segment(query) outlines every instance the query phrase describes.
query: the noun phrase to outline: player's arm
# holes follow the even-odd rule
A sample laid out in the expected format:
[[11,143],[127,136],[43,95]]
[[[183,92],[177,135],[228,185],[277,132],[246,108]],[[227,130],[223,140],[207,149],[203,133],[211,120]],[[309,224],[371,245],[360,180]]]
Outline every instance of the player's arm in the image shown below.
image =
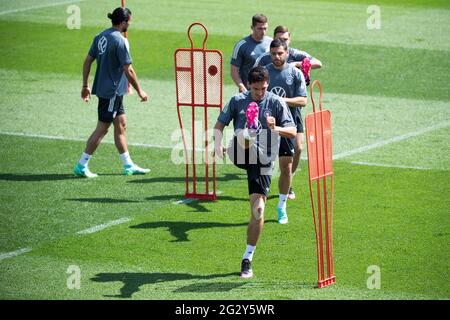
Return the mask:
[[292,126],[283,127],[279,126],[276,125],[276,120],[275,118],[271,116],[267,116],[266,119],[268,128],[276,132],[281,136],[287,138],[295,138],[296,136],[296,127]]
[[322,67],[322,65],[321,61],[313,57],[310,62],[311,64],[311,69],[318,69]]
[[133,68],[131,64],[125,64],[124,67],[124,71],[126,76],[128,80],[136,91],[141,99],[141,102],[147,101],[148,97],[145,91],[144,92],[140,86],[136,73]]
[[283,98],[289,107],[302,107],[306,106],[307,102],[307,97],[297,96],[298,97],[288,98]]
[[213,136],[214,142],[214,146],[215,154],[219,156],[221,158],[223,158],[224,152],[224,148],[222,144],[223,135],[223,131],[225,126],[226,125],[219,121],[217,121],[214,127]]
[[230,72],[232,79],[239,89],[239,92],[246,92],[247,90],[239,74],[239,68],[236,66],[232,64],[231,63],[231,68]]
[[83,65],[83,83],[81,93],[81,98],[86,102],[88,102],[90,98],[91,92],[89,85],[89,76],[91,68],[91,66],[95,58],[91,56],[88,54],[85,59]]

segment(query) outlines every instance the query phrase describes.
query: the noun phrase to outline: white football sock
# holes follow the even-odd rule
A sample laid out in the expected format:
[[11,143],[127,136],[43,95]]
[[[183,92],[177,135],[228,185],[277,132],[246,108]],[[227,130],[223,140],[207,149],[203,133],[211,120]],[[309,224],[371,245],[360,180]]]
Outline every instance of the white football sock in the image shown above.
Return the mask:
[[280,193],[279,198],[278,208],[285,209],[286,209],[287,195],[285,194],[281,194]]
[[83,166],[86,166],[87,165],[89,161],[92,156],[92,155],[87,154],[83,152],[81,157],[79,161],[79,164]]
[[126,152],[122,154],[120,154],[120,158],[122,161],[124,166],[125,165],[134,165],[133,161],[132,161],[130,156],[129,153],[130,152]]
[[252,261],[253,255],[256,248],[256,246],[249,245],[248,244],[245,252],[243,256],[243,260],[246,259],[250,260],[251,261]]

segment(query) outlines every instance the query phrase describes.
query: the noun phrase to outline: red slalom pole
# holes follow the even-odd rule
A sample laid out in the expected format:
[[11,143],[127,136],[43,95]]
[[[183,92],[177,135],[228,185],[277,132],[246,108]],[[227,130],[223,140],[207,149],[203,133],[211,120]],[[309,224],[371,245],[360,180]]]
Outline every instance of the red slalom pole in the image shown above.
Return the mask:
[[[322,288],[335,283],[336,279],[334,272],[334,259],[332,241],[333,198],[334,194],[334,176],[332,158],[331,110],[322,110],[322,88],[319,81],[315,80],[312,84],[310,90],[310,96],[313,108],[313,112],[307,115],[305,119],[307,149],[308,153],[308,162],[309,184],[317,249],[318,277],[318,288]],[[316,84],[319,88],[320,92],[319,101],[319,110],[316,110],[313,94],[313,89]],[[331,180],[331,187],[329,192],[327,188],[327,178]],[[315,200],[313,186],[315,182],[317,189],[316,194],[317,198]]]

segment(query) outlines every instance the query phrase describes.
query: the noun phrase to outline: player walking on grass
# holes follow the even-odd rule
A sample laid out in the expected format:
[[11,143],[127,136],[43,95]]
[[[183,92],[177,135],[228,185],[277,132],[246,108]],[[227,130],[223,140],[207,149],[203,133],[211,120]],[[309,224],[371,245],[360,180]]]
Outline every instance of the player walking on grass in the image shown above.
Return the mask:
[[[291,34],[286,26],[277,26],[274,30],[274,39],[279,39],[285,41],[288,47],[287,63],[293,65],[301,70],[305,78],[306,85],[309,85],[309,70],[312,69],[318,69],[322,67],[322,62],[305,51],[289,47],[291,40]],[[304,137],[303,130],[297,132],[297,135],[295,141],[295,153],[293,158],[292,173],[294,175],[299,165],[303,144]],[[272,63],[272,58],[269,52],[260,56],[255,62],[255,66],[260,65],[265,66]],[[288,196],[289,199],[295,199],[295,194],[291,186]],[[305,68],[303,68],[303,61],[305,61]],[[311,68],[306,67],[308,63]],[[301,114],[299,114],[301,121],[302,117]]]
[[123,103],[123,97],[127,92],[129,81],[143,102],[147,101],[148,97],[140,86],[135,72],[132,66],[132,61],[129,51],[128,40],[121,34],[127,31],[132,19],[131,10],[119,7],[107,16],[112,20],[112,27],[103,31],[95,37],[83,64],[83,85],[81,93],[81,98],[88,103],[91,93],[88,81],[92,63],[96,59],[97,65],[92,92],[98,96],[98,122],[96,128],[87,141],[86,147],[79,161],[73,170],[75,174],[82,177],[92,178],[98,176],[89,170],[88,163],[90,159],[110,127],[112,122],[114,126],[114,138],[116,147],[119,152],[124,168],[125,175],[144,174],[151,170],[138,167],[131,159],[125,135],[126,125],[126,118]]
[[262,54],[268,52],[270,43],[272,38],[266,36],[268,27],[268,22],[267,17],[262,14],[257,14],[252,17],[252,34],[240,40],[235,46],[232,54],[231,63],[231,75],[232,79],[239,89],[239,92],[244,92],[248,90],[247,76],[250,70],[254,65],[257,58]]
[[[300,111],[300,108],[307,104],[307,96],[305,79],[301,71],[291,64],[287,64],[288,50],[288,46],[283,40],[275,39],[270,43],[270,52],[272,63],[266,66],[270,79],[268,90],[273,93],[281,97],[287,104],[295,124],[297,133],[303,133],[303,123]],[[279,155],[279,162],[281,174],[278,182],[279,192],[279,202],[277,206],[278,220],[279,224],[284,224],[288,223],[288,219],[286,211],[286,203],[289,191],[292,184],[292,171],[293,159],[295,151],[295,138],[291,139],[282,137],[280,142]]]
[[270,189],[271,175],[274,159],[278,154],[278,143],[279,137],[294,138],[296,131],[292,117],[284,101],[276,95],[267,91],[269,84],[269,75],[266,69],[260,66],[250,70],[248,75],[249,91],[235,95],[228,103],[220,114],[214,128],[215,154],[223,158],[225,148],[222,145],[223,130],[232,120],[235,134],[227,150],[228,155],[234,164],[247,171],[248,188],[250,204],[250,219],[247,230],[247,246],[241,262],[241,278],[251,278],[253,274],[251,262],[264,225],[264,208]]

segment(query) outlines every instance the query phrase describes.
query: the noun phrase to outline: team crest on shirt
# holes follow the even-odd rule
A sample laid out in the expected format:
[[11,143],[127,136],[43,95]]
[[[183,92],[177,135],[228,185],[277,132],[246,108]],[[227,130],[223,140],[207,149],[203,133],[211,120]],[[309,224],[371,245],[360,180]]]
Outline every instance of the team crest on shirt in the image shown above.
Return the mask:
[[286,84],[290,86],[291,85],[293,84],[294,76],[292,72],[290,71],[287,77],[286,78]]
[[270,91],[276,95],[283,98],[286,97],[286,92],[283,87],[275,86],[277,87],[273,87]]
[[103,54],[106,50],[107,46],[107,40],[105,36],[103,36],[99,39],[98,44],[98,46],[99,54]]

